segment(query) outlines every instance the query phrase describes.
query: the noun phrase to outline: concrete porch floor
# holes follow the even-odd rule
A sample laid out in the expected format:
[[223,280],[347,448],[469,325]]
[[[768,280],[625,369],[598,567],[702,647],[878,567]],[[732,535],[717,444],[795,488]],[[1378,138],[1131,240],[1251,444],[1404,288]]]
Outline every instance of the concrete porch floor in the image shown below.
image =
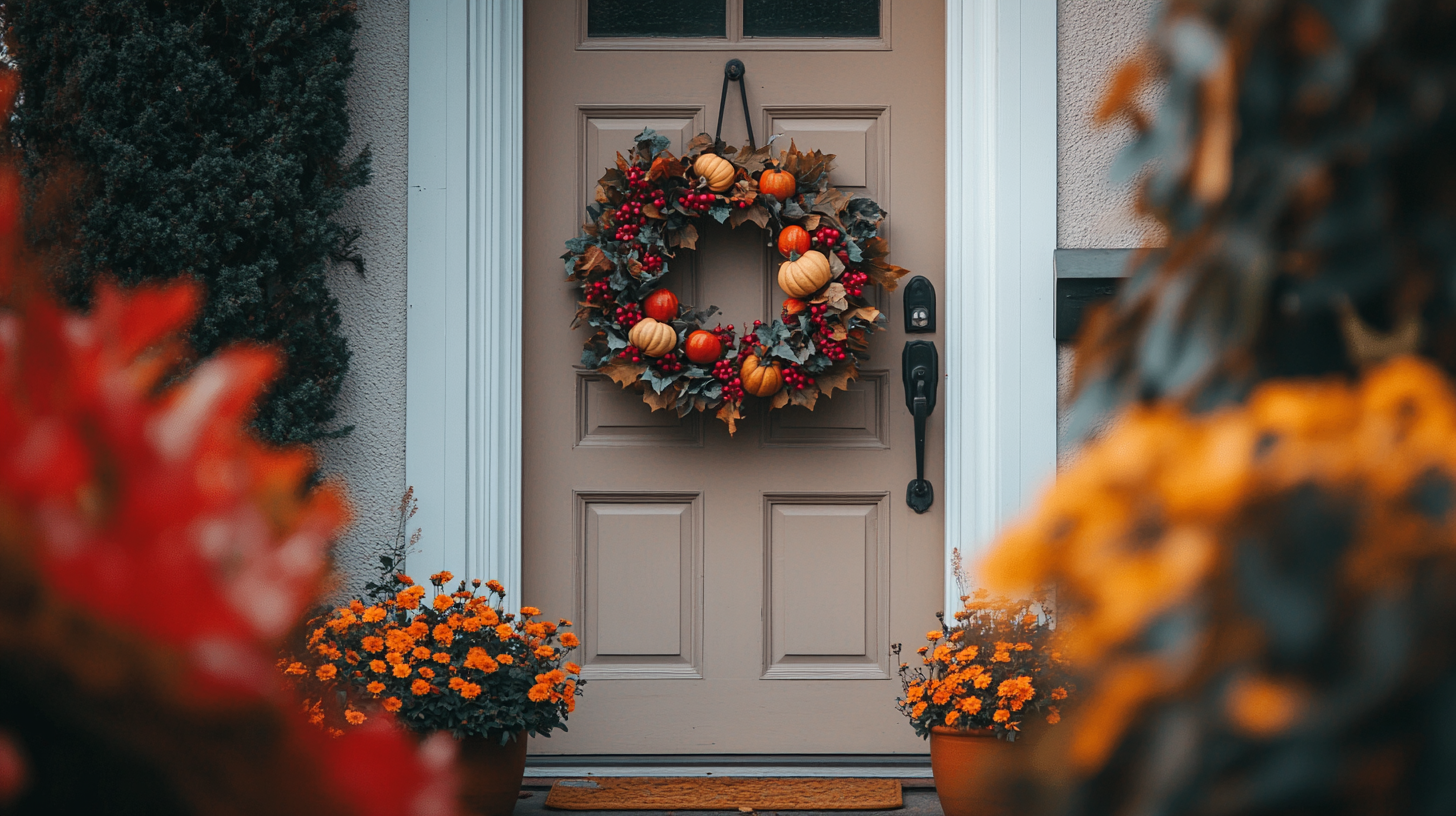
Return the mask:
[[[522,788],[522,797],[517,803],[513,816],[561,816],[565,814],[585,816],[657,816],[680,813],[684,816],[746,816],[738,811],[570,811],[545,808],[545,799],[555,779],[545,778],[527,778]],[[898,816],[942,816],[942,810],[931,779],[901,779],[904,807],[891,811],[759,811],[756,816],[868,816],[882,814]]]

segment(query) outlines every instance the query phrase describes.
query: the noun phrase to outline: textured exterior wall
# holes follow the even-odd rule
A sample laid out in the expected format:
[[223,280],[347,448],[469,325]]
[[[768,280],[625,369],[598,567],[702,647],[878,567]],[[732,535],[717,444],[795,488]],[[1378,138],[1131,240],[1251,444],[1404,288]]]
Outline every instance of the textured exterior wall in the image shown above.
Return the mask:
[[359,0],[356,69],[350,85],[351,151],[370,145],[373,156],[373,182],[354,192],[339,219],[364,230],[359,245],[368,271],[362,278],[346,265],[334,268],[330,284],[341,305],[343,328],[352,349],[351,369],[338,402],[339,425],[355,425],[352,435],[323,443],[324,473],[345,478],[355,510],[355,522],[338,551],[338,565],[357,584],[368,575],[374,544],[393,535],[395,509],[405,488],[406,250],[409,0]]
[[1058,0],[1058,245],[1065,248],[1122,248],[1162,243],[1161,227],[1149,219],[1137,218],[1132,211],[1132,183],[1114,185],[1107,179],[1111,165],[1132,134],[1127,125],[1094,126],[1092,119],[1115,67],[1137,51],[1159,0]]

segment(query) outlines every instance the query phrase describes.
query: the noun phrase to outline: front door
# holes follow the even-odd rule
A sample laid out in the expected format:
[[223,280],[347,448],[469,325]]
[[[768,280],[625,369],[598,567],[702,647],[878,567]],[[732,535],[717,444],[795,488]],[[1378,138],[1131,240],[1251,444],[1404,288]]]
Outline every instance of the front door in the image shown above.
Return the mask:
[[[563,242],[577,233],[598,178],[644,126],[668,136],[679,156],[694,135],[715,128],[725,61],[736,56],[745,62],[754,136],[837,155],[833,186],[871,197],[888,210],[889,261],[944,285],[944,9],[930,0],[833,3],[696,2],[638,3],[554,0],[526,4],[523,458],[523,602],[576,620],[587,687],[565,733],[532,743],[536,753],[608,754],[925,752],[894,704],[899,687],[888,649],[894,641],[919,646],[942,604],[943,516],[938,503],[922,516],[905,505],[906,486],[915,474],[914,429],[905,405],[898,360],[905,339],[899,292],[877,295],[890,324],[874,337],[860,380],[813,410],[748,411],[734,437],[712,416],[669,417],[600,375],[577,369],[584,332],[569,330],[578,289],[563,277]],[[716,305],[735,326],[778,315],[777,260],[752,224],[733,230],[713,224],[672,266],[669,284],[687,305]],[[737,87],[729,96],[722,137],[732,145],[748,141]],[[941,486],[939,412],[928,433],[927,479]],[[669,5],[684,17],[667,22],[653,12]]]

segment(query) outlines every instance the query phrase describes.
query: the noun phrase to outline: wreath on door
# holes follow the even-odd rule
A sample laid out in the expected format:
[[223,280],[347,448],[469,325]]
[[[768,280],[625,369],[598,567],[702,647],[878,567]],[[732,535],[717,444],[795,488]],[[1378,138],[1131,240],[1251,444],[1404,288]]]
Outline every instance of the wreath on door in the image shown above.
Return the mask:
[[[867,286],[892,291],[908,270],[887,263],[888,243],[878,232],[886,212],[872,200],[845,193],[829,185],[834,155],[800,152],[795,145],[774,158],[770,145],[740,149],[723,146],[704,133],[694,138],[681,158],[668,152],[669,139],[647,128],[599,181],[580,235],[566,243],[565,268],[582,293],[572,328],[586,325],[594,329],[582,352],[581,366],[601,372],[625,388],[637,388],[652,410],[715,412],[733,434],[747,397],[766,399],[773,410],[796,404],[812,410],[818,398],[846,388],[868,356],[869,336],[886,322],[884,315],[864,298]],[[694,222],[705,216],[735,228],[751,223],[766,231],[784,259],[778,270],[778,286],[788,295],[777,317],[741,327],[706,324],[717,308],[692,309],[661,284],[670,262],[683,250],[694,250],[699,235]]]

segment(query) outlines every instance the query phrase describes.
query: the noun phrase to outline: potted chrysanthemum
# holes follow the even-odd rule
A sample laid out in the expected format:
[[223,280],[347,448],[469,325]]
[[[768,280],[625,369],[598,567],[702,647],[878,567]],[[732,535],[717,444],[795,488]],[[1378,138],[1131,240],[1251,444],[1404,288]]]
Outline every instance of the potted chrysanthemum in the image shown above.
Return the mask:
[[[1056,643],[1052,606],[1047,598],[1016,600],[990,597],[984,589],[962,597],[963,608],[954,614],[954,624],[948,624],[940,614],[941,628],[926,633],[928,644],[917,649],[922,665],[899,664],[903,693],[897,701],[918,735],[929,738],[937,793],[947,816],[962,816],[997,806],[995,791],[984,790],[977,768],[985,765],[988,753],[1014,741],[1033,716],[1053,725],[1060,721],[1059,704],[1068,697],[1071,687],[1063,675],[1063,663]],[[897,657],[902,649],[898,643],[893,647]]]
[[455,578],[449,571],[430,576],[433,594],[394,568],[399,558],[381,555],[382,578],[366,587],[367,593],[311,621],[303,656],[284,662],[284,672],[312,686],[316,721],[323,722],[331,708],[342,708],[340,728],[361,724],[373,716],[390,715],[410,730],[421,734],[448,731],[460,741],[462,804],[484,814],[510,814],[523,776],[527,734],[547,736],[556,728],[562,729],[584,682],[579,679],[580,667],[565,658],[579,643],[568,620],[542,620],[538,609],[526,606],[513,613],[504,609],[505,588],[495,581],[460,581],[453,591],[445,589]]

